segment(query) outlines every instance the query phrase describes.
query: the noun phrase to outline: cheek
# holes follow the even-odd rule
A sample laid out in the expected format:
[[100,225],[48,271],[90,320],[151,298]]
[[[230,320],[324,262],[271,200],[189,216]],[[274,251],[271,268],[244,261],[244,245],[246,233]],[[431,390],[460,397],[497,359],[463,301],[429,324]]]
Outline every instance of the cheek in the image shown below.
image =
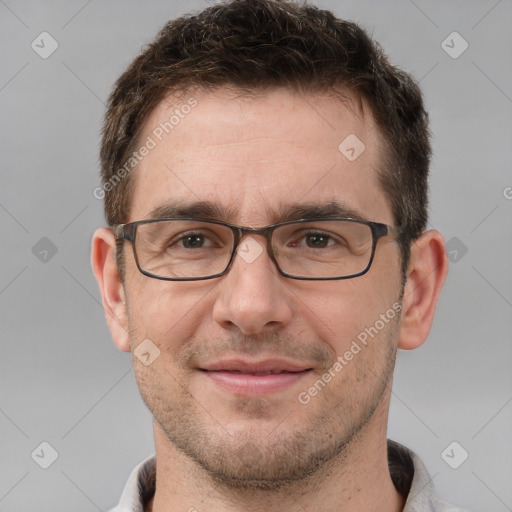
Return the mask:
[[380,315],[391,309],[398,297],[395,285],[391,286],[387,278],[383,276],[378,280],[373,276],[367,275],[354,279],[321,284],[321,288],[311,289],[304,293],[296,294],[303,299],[297,302],[299,322],[309,327],[314,326],[315,334],[329,344],[332,349],[338,354],[343,354],[350,346],[352,342],[360,335],[364,336],[365,329],[371,327],[380,319]]
[[141,275],[142,280],[136,279],[129,295],[130,315],[129,313],[130,329],[135,342],[148,338],[158,345],[162,351],[174,351],[183,343],[192,337],[210,313],[212,306],[208,296],[208,291],[204,285],[189,283],[175,283],[152,279]]

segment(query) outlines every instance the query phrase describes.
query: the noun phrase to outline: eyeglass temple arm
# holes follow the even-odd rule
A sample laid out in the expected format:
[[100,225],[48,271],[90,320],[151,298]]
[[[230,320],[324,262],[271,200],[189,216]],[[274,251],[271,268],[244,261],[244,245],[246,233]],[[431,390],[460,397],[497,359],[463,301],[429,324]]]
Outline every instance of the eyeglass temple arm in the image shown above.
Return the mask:
[[130,224],[119,224],[112,226],[113,232],[114,232],[114,236],[116,240],[123,240],[134,241],[135,226],[135,222]]

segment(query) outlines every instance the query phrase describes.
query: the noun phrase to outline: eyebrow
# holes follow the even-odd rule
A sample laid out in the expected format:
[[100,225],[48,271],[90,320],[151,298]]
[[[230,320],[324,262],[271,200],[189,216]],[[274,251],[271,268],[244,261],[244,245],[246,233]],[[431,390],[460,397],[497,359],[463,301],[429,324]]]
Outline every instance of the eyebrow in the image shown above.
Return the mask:
[[[315,203],[311,202],[282,205],[276,209],[271,209],[266,205],[265,209],[272,224],[276,223],[302,219],[316,219],[325,218],[329,219],[340,218],[348,218],[366,220],[366,216],[357,210],[338,201],[331,201],[323,203]],[[230,222],[234,222],[239,212],[234,207],[228,207],[208,201],[185,202],[177,200],[167,202],[152,209],[149,213],[147,218],[151,219],[172,218],[202,218]]]

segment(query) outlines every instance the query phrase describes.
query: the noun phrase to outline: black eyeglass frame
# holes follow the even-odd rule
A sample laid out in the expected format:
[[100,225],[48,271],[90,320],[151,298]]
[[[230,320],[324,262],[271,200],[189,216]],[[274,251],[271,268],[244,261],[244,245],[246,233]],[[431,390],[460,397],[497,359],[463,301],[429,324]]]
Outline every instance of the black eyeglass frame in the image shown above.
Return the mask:
[[[276,223],[260,228],[253,228],[234,225],[219,220],[194,217],[147,219],[124,224],[118,224],[113,226],[115,241],[124,240],[131,242],[133,252],[138,270],[147,277],[168,281],[194,281],[214,279],[226,275],[232,266],[240,242],[246,234],[266,236],[267,242],[267,253],[281,275],[287,278],[298,280],[319,281],[350,279],[364,275],[369,271],[374,259],[377,242],[381,237],[392,235],[398,235],[404,232],[402,228],[368,220],[349,218],[306,218]],[[366,225],[371,229],[372,237],[372,249],[368,265],[360,272],[346,276],[334,277],[310,277],[294,276],[283,271],[275,257],[271,242],[273,232],[279,227],[292,224],[313,223],[317,221],[347,221]],[[142,224],[148,224],[164,221],[198,221],[225,226],[233,231],[234,241],[232,251],[226,267],[222,272],[210,276],[202,277],[180,278],[158,276],[144,270],[140,265],[135,246],[137,227]]]

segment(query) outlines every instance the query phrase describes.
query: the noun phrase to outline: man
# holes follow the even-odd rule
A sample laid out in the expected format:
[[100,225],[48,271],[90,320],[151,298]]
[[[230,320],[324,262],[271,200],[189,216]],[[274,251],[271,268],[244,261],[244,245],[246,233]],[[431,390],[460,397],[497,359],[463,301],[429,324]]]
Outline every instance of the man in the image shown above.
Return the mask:
[[427,212],[427,181],[430,153],[427,118],[418,86],[406,73],[390,65],[378,46],[355,24],[340,20],[327,11],[277,0],[235,0],[207,8],[199,14],[170,21],[118,80],[108,104],[101,147],[102,183],[108,227],[97,230],[93,238],[92,262],[115,345],[131,353],[140,393],[153,415],[156,455],[134,469],[116,511],[277,511],[455,511],[438,500],[426,468],[412,451],[385,438],[396,349],[415,349],[426,340],[447,269],[443,238],[436,230],[425,231]]

